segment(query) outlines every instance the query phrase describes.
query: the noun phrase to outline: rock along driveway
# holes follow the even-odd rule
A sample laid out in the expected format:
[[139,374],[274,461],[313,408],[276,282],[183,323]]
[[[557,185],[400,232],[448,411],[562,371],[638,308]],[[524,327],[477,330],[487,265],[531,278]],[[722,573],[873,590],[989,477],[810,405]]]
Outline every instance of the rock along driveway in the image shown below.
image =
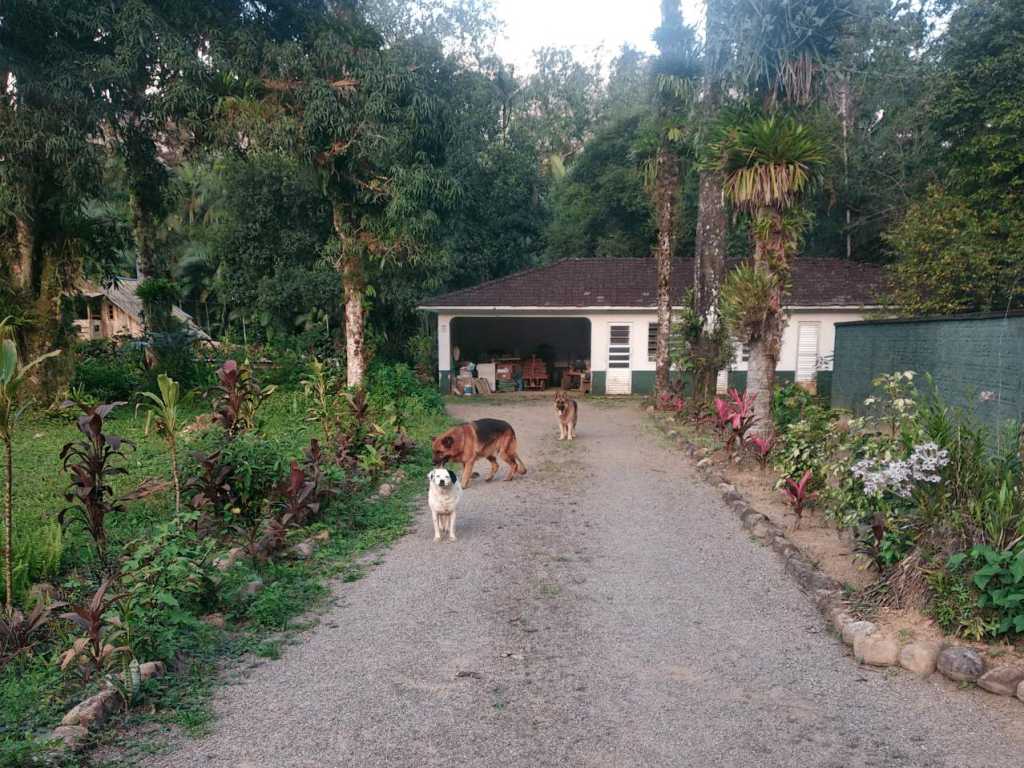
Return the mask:
[[222,766],[227,768],[488,766],[497,768],[677,766],[825,766],[1018,767],[1024,764],[1024,707],[974,691],[954,691],[948,682],[862,668],[851,659],[771,551],[750,542],[714,492],[700,483],[681,456],[661,443],[635,406],[583,402],[577,442],[559,443],[551,402],[527,399],[453,407],[457,417],[501,416],[514,423],[530,474],[511,483],[477,483],[465,493],[455,544],[434,544],[425,501],[416,512],[416,525],[361,582],[335,585],[336,600],[299,644],[215,696],[217,719],[212,734],[151,759],[152,766]]

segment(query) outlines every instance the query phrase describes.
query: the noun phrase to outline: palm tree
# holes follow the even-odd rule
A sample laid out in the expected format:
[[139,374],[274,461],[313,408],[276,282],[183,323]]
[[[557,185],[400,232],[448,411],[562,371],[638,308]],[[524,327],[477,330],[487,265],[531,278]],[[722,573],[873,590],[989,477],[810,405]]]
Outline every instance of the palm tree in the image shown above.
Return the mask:
[[661,0],[662,22],[653,37],[660,51],[653,68],[655,81],[654,95],[659,142],[654,162],[653,194],[657,225],[657,243],[655,252],[657,274],[656,394],[660,396],[669,391],[670,374],[669,340],[671,324],[671,273],[682,166],[680,152],[685,134],[684,126],[694,103],[695,85],[702,71],[699,49],[693,30],[683,23],[679,0]]
[[789,117],[757,116],[741,122],[727,131],[714,147],[715,167],[724,174],[723,193],[737,209],[749,215],[754,248],[752,268],[738,270],[727,278],[723,295],[723,309],[737,335],[751,347],[746,391],[755,397],[755,411],[759,420],[755,430],[764,433],[772,431],[771,396],[784,326],[783,301],[790,268],[790,257],[798,246],[800,235],[809,218],[799,205],[803,195],[820,180],[825,160],[823,145],[809,128]]
[[13,609],[13,430],[24,407],[19,404],[19,388],[31,370],[45,360],[61,353],[59,349],[40,356],[25,365],[21,363],[9,317],[0,321],[0,440],[4,447],[5,485],[4,490],[4,526],[5,530],[4,551],[5,607],[9,615]]

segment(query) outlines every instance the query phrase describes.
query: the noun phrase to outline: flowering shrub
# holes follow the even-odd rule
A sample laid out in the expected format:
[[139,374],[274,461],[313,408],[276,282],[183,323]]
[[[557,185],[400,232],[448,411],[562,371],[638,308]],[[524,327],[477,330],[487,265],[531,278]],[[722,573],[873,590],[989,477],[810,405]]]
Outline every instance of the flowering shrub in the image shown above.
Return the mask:
[[909,498],[913,495],[914,486],[916,482],[938,483],[943,480],[937,471],[949,463],[949,451],[940,448],[932,441],[914,447],[910,456],[904,460],[892,460],[880,463],[873,459],[863,459],[854,464],[851,470],[854,477],[862,481],[866,495],[880,498],[889,493],[904,499]]

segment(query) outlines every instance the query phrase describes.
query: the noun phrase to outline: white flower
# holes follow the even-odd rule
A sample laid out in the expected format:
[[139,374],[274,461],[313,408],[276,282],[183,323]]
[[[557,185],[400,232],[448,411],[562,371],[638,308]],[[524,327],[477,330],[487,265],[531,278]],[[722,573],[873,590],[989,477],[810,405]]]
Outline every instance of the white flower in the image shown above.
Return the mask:
[[996,399],[996,393],[988,390],[984,390],[980,392],[979,398],[983,402],[991,401]]

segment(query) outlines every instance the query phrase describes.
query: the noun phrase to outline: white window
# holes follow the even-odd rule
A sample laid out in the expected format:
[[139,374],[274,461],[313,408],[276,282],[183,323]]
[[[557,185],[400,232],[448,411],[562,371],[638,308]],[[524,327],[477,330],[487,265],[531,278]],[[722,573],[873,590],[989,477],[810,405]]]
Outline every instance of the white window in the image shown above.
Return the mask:
[[799,382],[810,382],[815,380],[816,376],[818,356],[819,333],[820,323],[816,322],[799,322],[798,327],[798,344],[795,379]]
[[650,323],[648,333],[648,361],[653,363],[656,359],[657,343],[657,337],[658,323]]

